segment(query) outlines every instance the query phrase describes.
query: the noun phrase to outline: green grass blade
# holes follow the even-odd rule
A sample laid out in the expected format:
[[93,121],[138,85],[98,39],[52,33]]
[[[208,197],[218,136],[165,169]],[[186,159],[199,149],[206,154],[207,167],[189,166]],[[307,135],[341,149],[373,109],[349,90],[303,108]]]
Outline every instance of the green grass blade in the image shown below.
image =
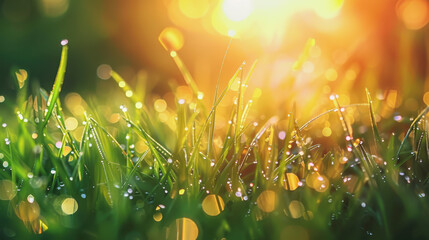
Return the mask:
[[61,92],[61,88],[64,81],[64,78],[66,70],[68,54],[68,44],[67,40],[63,40],[61,43],[63,47],[62,48],[61,58],[59,66],[53,87],[53,89],[50,94],[47,104],[47,111],[43,122],[40,129],[44,129],[46,126],[50,117],[51,117],[53,111],[60,93]]
[[429,111],[429,107],[426,107],[414,120],[411,124],[407,132],[404,137],[404,138],[399,147],[396,153],[396,160],[400,162],[397,164],[397,168],[398,167],[405,163],[409,158],[404,159],[400,161],[399,156],[401,153],[401,151],[406,141],[414,128],[418,123],[422,117],[426,115]]
[[368,89],[364,89],[366,90],[367,100],[368,101],[370,117],[371,125],[374,136],[375,141],[380,150],[382,150],[382,142],[377,125],[374,112],[373,103],[371,98],[370,93]]

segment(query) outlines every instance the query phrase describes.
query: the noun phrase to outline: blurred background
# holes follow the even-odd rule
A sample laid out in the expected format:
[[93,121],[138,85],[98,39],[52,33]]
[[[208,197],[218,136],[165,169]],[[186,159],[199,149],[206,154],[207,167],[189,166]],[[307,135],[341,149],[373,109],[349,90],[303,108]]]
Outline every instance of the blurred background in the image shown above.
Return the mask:
[[132,87],[136,86],[138,77],[145,76],[147,89],[161,96],[169,91],[171,82],[178,86],[186,84],[170,55],[159,42],[158,38],[163,29],[173,36],[174,48],[186,64],[195,80],[208,99],[212,99],[215,85],[229,40],[233,36],[221,78],[223,87],[243,61],[247,62],[246,70],[258,58],[258,64],[249,85],[253,89],[258,88],[269,94],[262,95],[268,100],[264,103],[272,112],[285,107],[281,104],[266,104],[269,101],[290,103],[295,100],[299,106],[313,105],[335,93],[339,94],[342,104],[365,100],[365,87],[369,88],[379,100],[388,100],[393,110],[402,107],[413,114],[429,103],[428,85],[429,53],[429,1],[425,0],[347,0],[221,0],[217,1],[201,0],[164,0],[160,1],[128,0],[119,1],[109,0],[0,0],[0,81],[2,85],[2,94],[7,94],[7,88],[13,86],[10,75],[12,67],[25,68],[31,81],[38,81],[45,89],[50,90],[55,77],[60,55],[60,41],[68,38],[70,47],[69,60],[63,91],[87,94],[106,90],[112,82],[106,74],[111,67],[119,72]]

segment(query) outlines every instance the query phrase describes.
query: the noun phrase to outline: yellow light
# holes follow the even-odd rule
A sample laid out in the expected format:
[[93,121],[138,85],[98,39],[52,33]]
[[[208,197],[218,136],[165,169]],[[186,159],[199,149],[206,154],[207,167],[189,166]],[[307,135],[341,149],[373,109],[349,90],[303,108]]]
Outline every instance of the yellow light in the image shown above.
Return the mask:
[[299,184],[298,186],[299,181],[298,177],[293,173],[286,173],[286,177],[287,183],[285,180],[284,187],[287,190],[293,191],[298,188]]
[[328,19],[336,17],[339,13],[343,5],[344,1],[345,0],[314,0],[316,1],[312,1],[313,8],[317,15],[321,16],[320,17]]
[[135,106],[137,109],[141,109],[143,106],[144,105],[140,102],[136,102]]
[[199,231],[197,226],[195,222],[192,220],[188,218],[180,218],[173,222],[167,230],[167,239],[189,240],[193,240],[197,239]]
[[164,123],[168,122],[169,118],[169,114],[166,112],[161,112],[163,113],[159,113],[158,116],[159,120]]
[[275,208],[277,203],[277,197],[275,192],[270,190],[266,190],[259,195],[257,199],[257,206],[263,211],[268,213],[274,211]]
[[75,130],[78,126],[78,121],[77,119],[73,117],[70,117],[65,120],[65,126],[67,130],[71,131]]
[[37,139],[38,135],[37,133],[32,133],[32,137],[33,139]]
[[172,51],[176,51],[180,50],[183,46],[184,42],[184,38],[182,33],[176,28],[170,27],[166,27],[160,34],[158,39],[162,45],[166,50],[170,52]]
[[159,112],[160,113],[166,111],[167,107],[167,104],[165,100],[163,99],[157,99],[154,103],[154,107],[155,111]]
[[214,194],[209,194],[211,195],[206,196],[202,203],[202,207],[205,213],[210,216],[216,216],[220,214],[224,209],[224,203],[223,199],[219,196]]
[[67,215],[71,215],[75,213],[78,209],[78,205],[77,201],[73,198],[67,198],[62,202],[61,207],[62,211]]
[[198,94],[197,98],[200,100],[202,100],[204,97],[204,93],[202,92],[198,92]]
[[180,189],[179,191],[179,195],[184,195],[185,191],[185,189]]
[[203,17],[208,11],[210,4],[208,0],[179,0],[178,5],[179,3],[179,8],[182,13],[189,18],[196,19]]
[[157,212],[153,215],[153,219],[157,222],[160,222],[162,220],[163,216],[161,212]]
[[17,215],[23,222],[31,222],[37,219],[40,215],[40,208],[37,202],[34,202],[30,203],[27,201],[21,201],[18,206]]
[[127,98],[128,97],[132,97],[133,95],[133,94],[132,90],[127,90],[125,94]]
[[313,179],[312,185],[313,189],[319,192],[323,192],[327,190],[329,187],[329,181],[325,176],[321,175],[318,176],[313,178],[312,181]]
[[253,12],[253,4],[251,0],[224,0],[222,7],[226,17],[230,20],[233,21],[241,21],[249,17],[252,12]]
[[22,88],[24,86],[26,79],[27,81],[28,75],[27,71],[23,69],[19,69],[18,72],[14,73],[16,74],[17,81],[18,79],[19,88]]
[[302,217],[302,216],[305,211],[304,205],[299,201],[294,200],[290,202],[289,206],[289,210],[292,218],[298,218]]
[[120,88],[121,87],[122,88],[126,86],[126,83],[124,81],[120,81],[118,84]]
[[330,68],[326,70],[324,76],[325,74],[325,78],[330,81],[335,81],[337,79],[338,75],[336,70],[332,68]]
[[322,131],[322,135],[326,137],[327,137],[331,136],[332,132],[332,130],[328,127],[324,127]]

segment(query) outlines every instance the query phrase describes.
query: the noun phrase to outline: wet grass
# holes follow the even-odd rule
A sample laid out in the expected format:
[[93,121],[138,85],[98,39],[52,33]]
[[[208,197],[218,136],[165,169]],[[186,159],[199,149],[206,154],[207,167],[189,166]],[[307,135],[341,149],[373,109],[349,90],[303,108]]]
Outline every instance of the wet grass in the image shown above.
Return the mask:
[[[250,97],[245,93],[256,63],[249,68],[243,63],[222,90],[217,83],[215,97],[211,105],[205,105],[204,97],[176,52],[169,53],[180,69],[191,91],[191,102],[176,95],[175,105],[166,109],[139,97],[119,74],[112,70],[111,75],[119,86],[118,94],[128,96],[117,114],[108,114],[96,106],[100,103],[87,104],[79,97],[65,99],[66,109],[62,107],[61,87],[65,76],[68,46],[64,41],[59,68],[53,89],[49,94],[14,72],[18,84],[16,102],[5,100],[0,119],[3,124],[0,130],[0,156],[2,167],[0,174],[0,235],[2,239],[176,239],[356,239],[429,239],[429,233],[426,229],[429,213],[427,196],[428,186],[429,149],[426,114],[429,108],[424,109],[409,125],[409,129],[399,134],[383,133],[378,127],[377,112],[368,90],[366,102],[342,106],[336,94],[331,96],[333,108],[311,119],[297,121],[299,110],[294,107],[287,113],[279,113],[263,120],[252,110],[252,105],[260,100],[255,93]],[[326,120],[327,115],[341,132],[334,147],[328,147],[314,137],[312,125]],[[219,104],[227,99],[232,99],[229,115],[223,117],[228,121],[223,128],[216,128]],[[349,120],[351,110],[368,120],[364,130]],[[31,85],[31,94],[27,93]]]

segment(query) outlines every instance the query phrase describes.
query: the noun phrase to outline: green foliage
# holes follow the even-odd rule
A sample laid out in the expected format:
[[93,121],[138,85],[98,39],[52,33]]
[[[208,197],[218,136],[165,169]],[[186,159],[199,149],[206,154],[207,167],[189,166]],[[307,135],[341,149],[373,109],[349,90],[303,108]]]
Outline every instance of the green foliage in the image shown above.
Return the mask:
[[[134,95],[122,109],[121,119],[114,127],[96,107],[88,108],[83,116],[77,116],[62,109],[60,98],[61,86],[64,80],[67,57],[67,47],[65,44],[53,90],[49,95],[35,85],[33,93],[10,108],[18,116],[2,119],[5,123],[0,131],[0,156],[3,168],[0,172],[0,219],[3,224],[0,228],[0,238],[81,239],[157,239],[186,236],[188,224],[175,224],[182,218],[191,219],[197,226],[199,239],[285,239],[294,237],[298,239],[352,239],[373,238],[382,239],[397,238],[418,239],[429,238],[427,228],[429,211],[426,193],[428,189],[428,137],[426,115],[428,108],[415,118],[405,136],[384,134],[377,126],[375,107],[367,91],[368,104],[357,104],[341,106],[337,98],[333,97],[335,107],[300,125],[296,117],[300,109],[293,109],[284,120],[275,115],[259,125],[257,115],[249,109],[257,98],[247,99],[245,92],[255,64],[245,76],[245,64],[241,65],[224,89],[215,98],[211,107],[206,109],[200,98],[198,89],[190,76],[186,76],[197,100],[192,102],[179,100],[169,120],[174,123],[175,131],[168,131],[168,123],[158,123],[158,115],[147,102],[142,102],[142,106],[134,108],[140,100]],[[318,143],[306,128],[323,118],[338,114],[344,137],[336,139],[337,145],[332,148],[325,147],[323,142]],[[236,95],[226,126],[222,132],[216,132],[216,110],[227,95]],[[360,109],[368,118],[371,126],[368,130],[357,133],[345,114],[349,109]],[[203,201],[210,193],[219,196],[215,208],[220,211],[214,216],[207,214]],[[67,116],[83,120],[82,131],[80,135],[66,123]],[[119,83],[124,82],[124,91],[133,91],[115,71],[111,76]],[[230,90],[238,79],[244,79],[235,93]],[[69,198],[76,200],[76,205],[70,204]],[[18,99],[22,98],[22,91],[18,90]]]

